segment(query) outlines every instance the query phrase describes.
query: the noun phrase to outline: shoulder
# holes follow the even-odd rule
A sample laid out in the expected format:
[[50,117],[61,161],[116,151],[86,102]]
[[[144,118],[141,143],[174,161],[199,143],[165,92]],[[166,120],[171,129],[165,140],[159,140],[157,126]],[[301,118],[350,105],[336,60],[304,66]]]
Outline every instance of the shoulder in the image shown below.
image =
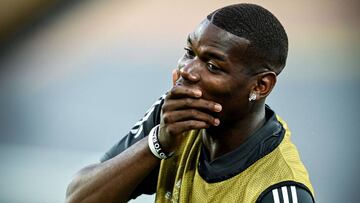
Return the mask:
[[315,202],[313,197],[309,190],[306,187],[298,185],[287,185],[283,186],[278,186],[270,188],[262,193],[259,198],[258,197],[257,203],[281,203],[279,202],[288,203],[313,203]]

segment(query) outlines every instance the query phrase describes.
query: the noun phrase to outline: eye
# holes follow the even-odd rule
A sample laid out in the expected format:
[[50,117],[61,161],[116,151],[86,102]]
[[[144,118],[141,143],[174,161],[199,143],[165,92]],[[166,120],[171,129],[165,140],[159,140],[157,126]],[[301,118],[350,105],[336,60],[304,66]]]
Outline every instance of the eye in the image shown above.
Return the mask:
[[210,72],[215,73],[219,73],[223,71],[218,67],[213,64],[209,63],[207,63],[207,67]]
[[195,53],[188,47],[186,47],[184,48],[185,52],[185,56],[188,58],[194,58],[195,57]]

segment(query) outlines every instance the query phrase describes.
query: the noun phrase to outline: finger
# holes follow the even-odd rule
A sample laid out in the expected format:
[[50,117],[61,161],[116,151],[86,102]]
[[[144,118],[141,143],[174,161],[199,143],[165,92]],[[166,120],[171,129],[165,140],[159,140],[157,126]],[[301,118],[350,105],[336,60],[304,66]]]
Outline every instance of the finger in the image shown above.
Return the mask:
[[176,82],[179,78],[180,76],[179,69],[173,69],[172,72],[172,76],[173,86],[175,86]]
[[184,109],[190,109],[188,108],[194,109],[198,109],[205,110],[213,112],[219,112],[222,110],[222,106],[219,104],[215,102],[207,100],[200,98],[201,99],[187,98],[183,98],[179,99],[168,99],[163,105],[162,109],[164,112],[177,110]]
[[167,98],[171,98],[173,99],[185,97],[189,97],[200,98],[202,96],[202,92],[198,89],[182,86],[174,86],[169,92],[167,96]]
[[187,110],[174,111],[167,113],[166,112],[163,116],[163,120],[165,124],[172,124],[178,122],[189,120],[194,120],[203,121],[209,124],[210,125],[217,126],[220,124],[220,120],[218,118],[214,118],[214,117],[208,114],[198,110],[194,109],[185,109]]

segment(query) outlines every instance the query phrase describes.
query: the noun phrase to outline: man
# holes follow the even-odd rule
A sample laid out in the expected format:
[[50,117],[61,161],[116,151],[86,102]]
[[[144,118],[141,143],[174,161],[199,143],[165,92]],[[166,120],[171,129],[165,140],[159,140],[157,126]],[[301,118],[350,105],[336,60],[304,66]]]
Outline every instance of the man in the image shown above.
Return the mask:
[[290,133],[286,124],[265,104],[265,100],[275,85],[277,76],[285,66],[288,44],[286,33],[279,21],[267,10],[259,6],[251,4],[236,4],[219,9],[210,14],[188,37],[184,55],[179,61],[179,70],[173,73],[174,86],[169,92],[158,100],[128,134],[103,157],[100,163],[89,166],[81,170],[68,187],[67,202],[124,202],[141,194],[151,194],[156,192],[156,202],[259,202],[263,203],[274,202],[300,202],[307,203],[314,202],[314,192],[306,170],[299,158],[296,148],[290,141]]

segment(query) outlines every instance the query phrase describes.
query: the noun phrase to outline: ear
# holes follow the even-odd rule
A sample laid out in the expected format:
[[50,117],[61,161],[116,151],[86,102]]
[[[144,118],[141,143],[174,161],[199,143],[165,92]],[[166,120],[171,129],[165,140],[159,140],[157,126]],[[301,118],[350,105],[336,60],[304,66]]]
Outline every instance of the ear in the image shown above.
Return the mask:
[[259,100],[260,99],[265,98],[269,95],[276,83],[277,79],[276,73],[272,71],[266,71],[268,72],[264,72],[257,75],[257,84],[254,88],[253,90],[256,94]]

